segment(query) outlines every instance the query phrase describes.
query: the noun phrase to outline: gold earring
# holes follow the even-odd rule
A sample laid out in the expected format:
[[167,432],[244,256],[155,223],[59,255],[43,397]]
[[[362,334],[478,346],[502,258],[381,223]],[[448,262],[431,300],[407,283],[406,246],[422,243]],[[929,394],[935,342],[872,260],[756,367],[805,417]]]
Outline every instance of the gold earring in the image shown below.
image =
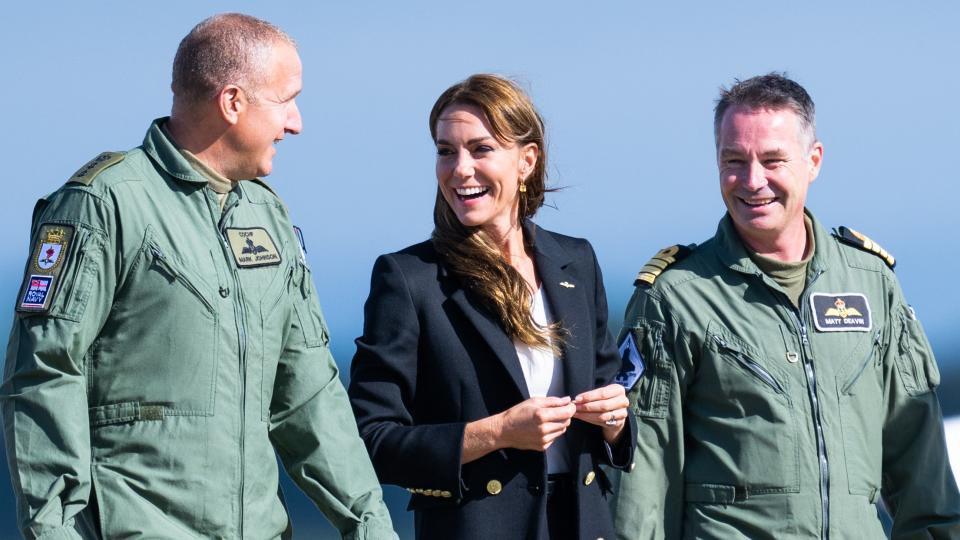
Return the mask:
[[521,193],[525,193],[527,190],[525,183],[520,183],[519,188],[519,192]]

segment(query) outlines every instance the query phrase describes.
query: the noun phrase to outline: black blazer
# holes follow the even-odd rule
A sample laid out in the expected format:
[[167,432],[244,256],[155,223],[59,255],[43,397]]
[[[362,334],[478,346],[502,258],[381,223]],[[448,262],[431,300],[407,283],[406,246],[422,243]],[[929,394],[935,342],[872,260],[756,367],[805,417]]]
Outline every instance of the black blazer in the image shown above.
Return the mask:
[[[463,466],[460,462],[464,424],[505,410],[529,397],[514,345],[500,324],[442,264],[431,242],[427,241],[378,258],[373,269],[370,295],[366,303],[363,335],[356,340],[357,350],[352,362],[349,392],[359,428],[381,482],[403,486],[413,493],[408,509],[414,510],[417,539],[537,539],[546,534],[546,460],[543,452],[508,449],[494,452]],[[620,365],[617,349],[607,327],[607,307],[601,274],[592,248],[587,241],[551,233],[528,222],[524,234],[534,240],[535,262],[552,315],[568,332],[562,358],[567,393],[571,395],[611,383]],[[576,494],[578,533],[571,531],[571,538],[615,538],[607,501],[611,486],[599,463],[623,468],[631,462],[636,436],[635,420],[631,416],[620,442],[612,449],[604,443],[599,427],[575,420],[566,433]]]

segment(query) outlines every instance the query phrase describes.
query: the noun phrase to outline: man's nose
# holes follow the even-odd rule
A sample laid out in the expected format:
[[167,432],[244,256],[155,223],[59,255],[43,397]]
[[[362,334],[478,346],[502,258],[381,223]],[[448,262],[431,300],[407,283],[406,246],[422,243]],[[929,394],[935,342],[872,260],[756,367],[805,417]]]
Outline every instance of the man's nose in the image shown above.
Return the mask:
[[760,161],[754,161],[749,164],[749,168],[744,180],[744,186],[751,191],[757,191],[766,186],[768,182],[766,178],[766,169]]
[[285,122],[284,131],[291,134],[299,134],[302,130],[302,118],[298,107],[296,101],[292,101],[289,106],[286,123]]

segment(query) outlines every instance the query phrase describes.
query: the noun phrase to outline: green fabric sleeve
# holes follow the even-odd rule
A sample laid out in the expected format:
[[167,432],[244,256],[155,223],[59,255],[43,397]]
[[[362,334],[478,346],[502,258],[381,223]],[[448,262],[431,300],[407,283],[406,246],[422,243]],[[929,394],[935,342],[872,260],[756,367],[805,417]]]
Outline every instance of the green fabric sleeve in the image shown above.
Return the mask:
[[277,371],[270,414],[270,437],[288,473],[296,484],[313,500],[344,538],[361,540],[376,539],[396,539],[389,513],[383,501],[382,492],[365,447],[359,436],[354,417],[329,348],[326,328],[309,272],[304,265],[300,265],[290,294],[296,308]]
[[903,299],[898,286],[894,282],[893,307],[887,330],[886,349],[888,405],[883,433],[883,471],[882,494],[893,518],[892,539],[923,539],[960,538],[960,497],[948,458],[941,409],[935,390],[939,382],[939,374],[933,353],[919,321]]
[[[80,538],[73,526],[74,518],[88,504],[91,488],[91,458],[85,370],[85,358],[109,311],[116,285],[113,249],[107,241],[112,232],[112,215],[108,203],[81,189],[64,189],[52,196],[48,205],[39,204],[34,217],[34,236],[42,224],[53,223],[71,226],[75,229],[73,246],[68,247],[48,311],[40,313],[15,313],[7,351],[0,400],[11,479],[17,500],[18,522],[25,538]],[[26,265],[24,280],[30,279],[33,260]],[[32,254],[39,239],[32,237],[30,246]]]
[[627,308],[621,340],[627,332],[632,332],[646,365],[644,373],[628,394],[638,425],[637,445],[634,462],[635,468],[631,473],[622,475],[613,504],[617,536],[623,540],[678,538],[682,537],[683,503],[684,430],[682,398],[685,392],[686,376],[693,360],[682,329],[667,318],[646,287],[637,288]]

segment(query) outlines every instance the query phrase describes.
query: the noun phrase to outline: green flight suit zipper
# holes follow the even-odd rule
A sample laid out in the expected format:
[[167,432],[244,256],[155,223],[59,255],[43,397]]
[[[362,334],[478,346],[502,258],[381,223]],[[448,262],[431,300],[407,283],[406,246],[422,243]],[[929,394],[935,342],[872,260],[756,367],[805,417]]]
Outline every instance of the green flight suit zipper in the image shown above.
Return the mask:
[[815,281],[824,273],[819,268],[810,280],[806,284],[803,289],[797,307],[781,290],[771,287],[766,283],[765,276],[762,272],[758,271],[754,274],[769,288],[778,292],[786,300],[801,338],[803,367],[807,383],[808,397],[810,401],[816,437],[820,478],[821,505],[822,517],[821,540],[829,540],[829,525],[830,521],[829,504],[829,464],[823,427],[820,401],[817,395],[817,382],[806,324],[803,319],[802,308],[806,303],[808,291]]
[[246,346],[245,311],[240,280],[233,256],[233,252],[226,234],[227,217],[239,204],[239,192],[237,198],[228,208],[223,208],[218,225],[218,229],[224,252],[234,280],[234,308],[238,331],[239,373],[241,403],[240,408],[240,437],[239,444],[240,476],[238,502],[239,522],[238,527],[239,533],[238,537],[242,539],[244,535],[244,506],[245,472],[246,381]]
[[807,382],[807,386],[817,441],[818,459],[820,474],[820,483],[822,514],[822,529],[821,536],[822,540],[829,540],[829,525],[830,521],[829,506],[829,489],[830,485],[829,466],[822,420],[820,401],[817,395],[817,383],[806,323],[803,319],[801,306],[806,305],[807,292],[812,285],[822,274],[824,270],[817,270],[816,274],[808,281],[803,290],[797,306],[793,306],[793,313],[800,332],[803,349],[803,364]]

